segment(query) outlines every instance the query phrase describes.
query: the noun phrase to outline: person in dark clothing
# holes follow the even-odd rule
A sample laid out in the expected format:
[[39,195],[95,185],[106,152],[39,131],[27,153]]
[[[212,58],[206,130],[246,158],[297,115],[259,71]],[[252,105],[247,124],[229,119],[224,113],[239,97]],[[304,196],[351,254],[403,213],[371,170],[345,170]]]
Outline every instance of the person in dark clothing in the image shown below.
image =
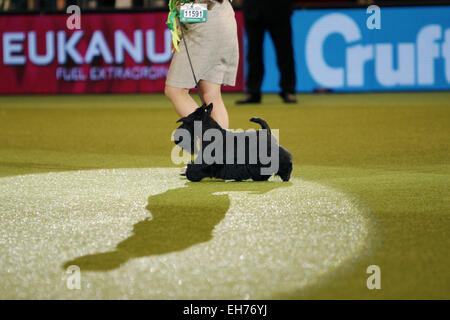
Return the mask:
[[236,102],[237,104],[256,103],[261,103],[261,87],[264,74],[263,51],[263,43],[265,31],[269,32],[274,44],[276,50],[278,66],[281,74],[280,86],[281,90],[280,95],[286,103],[296,103],[295,90],[296,80],[292,36],[291,16],[293,9],[294,0],[279,0],[275,1],[267,0],[243,0],[243,10],[248,42],[248,50],[247,61],[249,69],[246,83],[247,87],[247,94],[244,99]]

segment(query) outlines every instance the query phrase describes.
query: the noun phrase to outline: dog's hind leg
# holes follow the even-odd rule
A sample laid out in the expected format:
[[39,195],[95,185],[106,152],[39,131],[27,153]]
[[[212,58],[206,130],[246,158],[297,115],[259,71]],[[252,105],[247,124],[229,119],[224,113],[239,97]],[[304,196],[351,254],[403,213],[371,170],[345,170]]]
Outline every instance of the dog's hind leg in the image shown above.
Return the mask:
[[262,175],[261,172],[261,166],[257,165],[250,165],[246,167],[252,180],[255,181],[267,181],[272,176],[270,175]]

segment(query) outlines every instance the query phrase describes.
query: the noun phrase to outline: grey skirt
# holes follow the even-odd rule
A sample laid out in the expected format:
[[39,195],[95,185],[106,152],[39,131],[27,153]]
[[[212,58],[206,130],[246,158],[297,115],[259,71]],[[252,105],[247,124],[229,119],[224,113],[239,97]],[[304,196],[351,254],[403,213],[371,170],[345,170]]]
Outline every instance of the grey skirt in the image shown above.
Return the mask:
[[[185,38],[197,80],[202,80],[223,85],[235,86],[239,57],[239,49],[236,20],[234,11],[229,1],[224,0],[222,4],[213,0],[208,6],[207,19],[207,23],[182,23],[182,27],[184,31]],[[189,63],[184,43],[182,40],[179,46],[179,51],[174,54],[168,73],[166,84],[173,87],[190,89],[195,87],[195,83]],[[196,2],[207,2],[204,0],[197,0]]]

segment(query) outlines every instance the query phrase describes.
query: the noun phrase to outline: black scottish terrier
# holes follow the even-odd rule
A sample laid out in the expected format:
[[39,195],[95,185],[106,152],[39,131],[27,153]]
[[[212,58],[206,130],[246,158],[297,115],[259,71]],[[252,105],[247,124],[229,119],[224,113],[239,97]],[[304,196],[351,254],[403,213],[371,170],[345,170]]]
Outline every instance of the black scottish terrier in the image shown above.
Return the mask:
[[[250,121],[260,124],[263,130],[251,130],[244,132],[235,132],[223,129],[211,116],[213,105],[204,105],[189,115],[177,121],[183,124],[175,131],[174,142],[189,153],[198,155],[194,162],[188,164],[186,174],[187,179],[196,183],[207,177],[220,179],[241,181],[249,179],[256,181],[266,181],[274,174],[280,176],[283,181],[289,181],[293,167],[291,154],[286,149],[279,145],[265,120],[258,118],[251,118]],[[209,159],[204,155],[209,151]]]

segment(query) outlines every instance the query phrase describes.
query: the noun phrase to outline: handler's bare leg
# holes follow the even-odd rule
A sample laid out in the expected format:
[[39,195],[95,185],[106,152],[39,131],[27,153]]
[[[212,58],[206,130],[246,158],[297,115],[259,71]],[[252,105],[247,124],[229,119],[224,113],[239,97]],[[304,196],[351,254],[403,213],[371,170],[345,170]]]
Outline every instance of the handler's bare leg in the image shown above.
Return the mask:
[[202,95],[203,99],[207,105],[213,102],[213,107],[212,116],[223,129],[228,129],[229,125],[229,119],[227,110],[222,99],[221,90],[221,85],[203,80],[199,80],[199,85]]
[[[173,105],[177,113],[181,117],[185,117],[195,111],[198,107],[197,103],[195,102],[189,94],[189,89],[185,89],[173,87],[166,85],[165,90],[165,94]],[[186,167],[181,168],[181,175],[185,175],[186,171]]]
[[195,111],[198,107],[197,103],[193,99],[189,94],[189,89],[176,88],[166,85],[165,90],[165,94],[173,105],[176,111],[180,117],[184,117],[190,114]]

